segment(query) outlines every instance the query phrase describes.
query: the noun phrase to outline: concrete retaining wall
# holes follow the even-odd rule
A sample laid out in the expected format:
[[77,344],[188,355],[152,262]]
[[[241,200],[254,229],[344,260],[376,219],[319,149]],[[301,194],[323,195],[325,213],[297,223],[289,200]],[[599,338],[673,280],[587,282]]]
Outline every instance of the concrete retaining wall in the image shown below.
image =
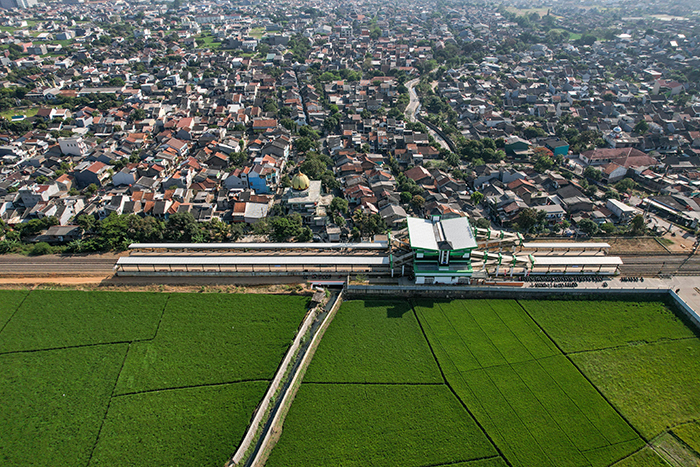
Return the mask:
[[697,312],[690,307],[681,297],[677,295],[675,291],[669,289],[668,295],[673,303],[677,306],[680,311],[695,325],[696,329],[700,330],[700,317]]
[[556,289],[538,288],[469,286],[465,287],[455,286],[372,286],[350,285],[346,289],[346,299],[353,299],[364,298],[368,296],[395,297],[409,298],[414,297],[433,298],[437,299],[442,298],[492,298],[515,299],[579,299],[584,298],[597,299],[595,298],[606,299],[635,297],[653,300],[665,300],[668,296],[668,289],[627,289],[591,288],[568,288]]
[[295,397],[306,370],[311,361],[320,342],[327,329],[341,305],[344,295],[342,290],[337,297],[336,301],[323,322],[314,335],[307,351],[303,357],[297,371],[293,376],[289,387],[284,396],[272,422],[271,427],[264,439],[256,457],[251,464],[254,467],[263,467],[281,432],[284,420]]
[[243,440],[228,465],[237,465],[244,457],[255,437],[273,400],[273,397],[279,388],[293,358],[301,344],[302,339],[309,329],[316,318],[316,309],[312,309],[306,316],[292,344],[289,348],[272,381],[265,395],[254,416],[250,426]]
[[383,297],[450,299],[468,298],[495,299],[548,299],[567,300],[584,299],[601,300],[622,299],[659,300],[676,307],[680,313],[684,315],[696,329],[700,332],[700,314],[694,310],[680,297],[672,289],[662,288],[653,289],[643,288],[626,288],[622,289],[608,288],[566,288],[558,289],[536,288],[502,287],[495,287],[419,286],[372,286],[350,285],[346,288],[346,299],[361,299],[369,297]]

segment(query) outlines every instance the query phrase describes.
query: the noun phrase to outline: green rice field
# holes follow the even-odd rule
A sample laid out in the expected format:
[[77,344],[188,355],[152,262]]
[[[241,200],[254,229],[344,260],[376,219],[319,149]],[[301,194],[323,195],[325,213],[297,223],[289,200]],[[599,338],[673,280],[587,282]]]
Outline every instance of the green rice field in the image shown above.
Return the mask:
[[0,465],[123,466],[177,465],[186,466],[223,465],[237,447],[255,410],[306,312],[309,301],[306,297],[262,295],[52,291],[0,291],[0,396],[3,402],[0,412]]
[[415,300],[411,301],[351,301],[343,304],[321,343],[289,412],[279,441],[266,465],[273,467],[303,465],[391,466],[503,465],[522,466],[665,466],[671,458],[685,462],[699,460],[700,420],[700,339],[663,303],[621,301]]
[[[700,346],[698,334],[664,304],[656,302],[608,301],[464,300],[359,300],[345,302],[324,336],[288,414],[278,443],[268,458],[267,466],[539,467],[544,466],[581,467],[696,465],[700,460]],[[0,290],[0,324],[0,465],[105,466],[221,466],[233,453],[306,312],[307,297],[263,295]]]

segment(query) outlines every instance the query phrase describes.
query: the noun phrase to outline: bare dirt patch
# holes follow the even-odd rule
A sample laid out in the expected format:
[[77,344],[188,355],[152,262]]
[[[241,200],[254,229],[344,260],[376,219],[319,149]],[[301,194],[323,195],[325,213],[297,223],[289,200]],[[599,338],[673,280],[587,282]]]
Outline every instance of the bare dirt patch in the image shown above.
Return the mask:
[[231,277],[226,278],[194,277],[159,277],[147,278],[139,277],[95,276],[63,276],[38,276],[34,277],[22,276],[0,278],[0,289],[21,289],[25,288],[48,289],[64,288],[81,290],[138,291],[224,293],[264,293],[271,294],[286,293],[309,294],[314,292],[303,280],[291,277],[287,283],[280,283],[281,278]]
[[[576,243],[608,243],[611,247],[608,253],[612,255],[651,254],[664,254],[669,252],[652,237],[595,237],[595,238],[578,241]],[[559,239],[548,237],[532,240],[541,243],[566,243],[566,240]]]

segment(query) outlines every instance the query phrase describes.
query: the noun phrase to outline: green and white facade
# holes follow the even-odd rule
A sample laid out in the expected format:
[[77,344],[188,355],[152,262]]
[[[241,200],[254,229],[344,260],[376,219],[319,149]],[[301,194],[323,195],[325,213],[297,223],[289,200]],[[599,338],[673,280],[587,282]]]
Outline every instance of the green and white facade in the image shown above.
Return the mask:
[[416,284],[456,284],[460,282],[466,282],[472,276],[471,253],[477,248],[477,244],[473,229],[466,217],[443,219],[436,217],[432,219],[424,219],[408,217],[407,223],[410,242],[410,246],[414,254],[414,262],[413,266]]

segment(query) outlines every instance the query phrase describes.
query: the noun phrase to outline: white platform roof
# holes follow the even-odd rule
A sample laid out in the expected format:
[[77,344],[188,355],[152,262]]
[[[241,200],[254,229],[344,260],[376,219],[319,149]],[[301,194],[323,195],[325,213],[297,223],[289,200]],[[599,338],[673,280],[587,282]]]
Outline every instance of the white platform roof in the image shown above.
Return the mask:
[[609,243],[590,243],[582,242],[578,243],[570,242],[555,242],[549,243],[545,242],[543,243],[530,242],[522,244],[522,248],[527,249],[599,249],[610,248]]
[[389,257],[379,256],[261,256],[188,256],[184,255],[172,256],[136,256],[120,257],[117,262],[117,266],[149,266],[154,265],[159,266],[198,265],[268,265],[272,266],[297,265],[390,265]]
[[407,222],[411,248],[415,248],[438,251],[439,250],[451,250],[472,249],[478,247],[470,225],[468,219],[465,217],[432,221],[432,220],[408,217]]
[[312,249],[363,249],[367,250],[384,249],[388,248],[388,242],[337,243],[264,243],[259,243],[133,243],[129,245],[129,249],[169,249],[173,250],[182,249],[196,249],[200,250],[205,249]]
[[534,256],[534,266],[568,266],[572,267],[591,266],[619,266],[623,264],[621,258],[610,256],[592,256],[588,257],[578,256],[574,257],[568,256],[563,257],[557,256]]

